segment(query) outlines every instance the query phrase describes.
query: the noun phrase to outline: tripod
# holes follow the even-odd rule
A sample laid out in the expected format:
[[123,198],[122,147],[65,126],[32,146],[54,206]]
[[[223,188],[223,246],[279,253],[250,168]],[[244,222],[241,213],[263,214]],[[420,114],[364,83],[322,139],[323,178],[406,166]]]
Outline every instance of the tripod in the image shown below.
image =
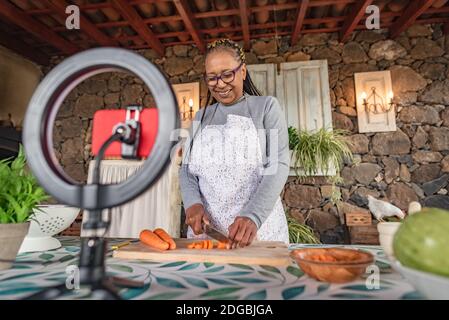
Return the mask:
[[[114,284],[119,283],[124,286],[129,287],[143,287],[145,283],[123,279],[106,277],[105,266],[105,258],[107,250],[107,241],[103,236],[106,232],[110,224],[110,219],[104,221],[102,217],[102,211],[98,209],[89,212],[89,219],[83,224],[83,228],[88,231],[91,236],[82,238],[80,256],[78,265],[80,274],[80,285],[89,286],[94,296],[96,296],[100,299],[107,299],[116,300],[121,299]],[[95,186],[92,190],[98,202],[100,195],[98,191],[98,187],[100,182],[100,164],[104,156],[106,150],[112,142],[117,141],[130,145],[136,145],[139,141],[139,135],[132,134],[132,130],[123,123],[115,127],[113,135],[108,140],[102,144],[95,162],[92,186]],[[71,291],[66,284],[63,284],[29,296],[27,300],[44,300],[58,298]],[[102,235],[98,235],[101,231]]]
[[[105,258],[107,243],[104,238],[110,222],[102,220],[101,210],[118,206],[139,196],[159,179],[170,162],[170,151],[173,146],[172,131],[180,127],[177,101],[170,84],[158,68],[143,57],[128,50],[116,48],[95,48],[78,53],[66,59],[47,74],[35,91],[29,103],[24,121],[23,139],[28,165],[41,186],[56,199],[66,204],[89,210],[88,220],[82,225],[88,234],[87,238],[82,238],[79,262],[80,284],[90,287],[94,295],[100,299],[121,299],[114,284],[119,284],[130,287],[142,287],[142,283],[114,278],[107,278],[105,270]],[[153,145],[153,149],[142,167],[139,175],[135,175],[126,181],[118,184],[103,185],[99,183],[99,166],[107,146],[114,141],[122,140],[122,155],[135,155],[140,133],[139,119],[134,118],[114,128],[114,134],[101,147],[95,163],[93,184],[81,185],[69,178],[60,167],[53,152],[52,130],[56,114],[64,99],[77,84],[94,75],[110,71],[128,72],[141,79],[153,95],[158,107],[158,133]],[[27,299],[52,299],[61,297],[70,290],[63,284],[32,295]]]

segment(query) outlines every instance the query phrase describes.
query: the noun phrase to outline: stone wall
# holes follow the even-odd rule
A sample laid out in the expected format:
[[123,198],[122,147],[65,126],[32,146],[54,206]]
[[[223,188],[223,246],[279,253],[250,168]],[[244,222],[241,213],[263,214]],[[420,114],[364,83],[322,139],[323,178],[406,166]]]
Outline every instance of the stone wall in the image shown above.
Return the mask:
[[[415,25],[394,41],[388,40],[384,32],[363,31],[354,33],[351,40],[345,44],[338,43],[338,34],[305,34],[296,46],[290,47],[288,36],[277,41],[270,39],[253,41],[251,51],[247,53],[248,64],[300,61],[323,59],[328,59],[334,127],[352,131],[350,138],[355,159],[354,164],[346,164],[342,173],[344,181],[339,187],[343,200],[337,207],[326,201],[331,195],[331,187],[325,178],[315,177],[299,182],[294,177],[290,177],[282,195],[285,208],[298,220],[312,226],[325,242],[343,242],[344,229],[341,225],[344,213],[352,211],[363,211],[367,203],[366,196],[370,194],[406,209],[409,202],[419,200],[428,205],[449,206],[446,186],[449,176],[449,36],[443,36],[441,25],[427,26]],[[90,158],[90,134],[93,112],[98,108],[115,108],[128,103],[141,102],[146,106],[153,106],[151,95],[142,85],[140,81],[124,74],[104,74],[88,80],[77,88],[68,98],[58,116],[55,133],[55,147],[62,164],[67,172],[81,181],[85,179],[87,162]],[[391,69],[395,99],[398,105],[397,121],[398,131],[389,133],[358,134],[353,73]],[[196,48],[188,46],[167,47],[165,58],[156,58],[152,49],[139,52],[159,66],[167,75],[172,83],[199,81],[204,70],[204,58]],[[207,90],[202,82],[200,93],[203,106]]]

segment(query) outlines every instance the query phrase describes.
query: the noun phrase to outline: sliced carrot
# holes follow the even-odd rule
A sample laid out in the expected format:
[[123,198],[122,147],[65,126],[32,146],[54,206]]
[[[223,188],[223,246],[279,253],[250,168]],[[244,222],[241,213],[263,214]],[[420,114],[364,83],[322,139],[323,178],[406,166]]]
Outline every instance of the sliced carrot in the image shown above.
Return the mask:
[[169,249],[171,250],[176,249],[176,244],[172,237],[163,229],[162,228],[158,228],[153,231],[153,232],[161,238],[161,239],[169,244]]
[[219,249],[226,249],[227,247],[226,243],[222,242],[218,242],[217,247]]
[[196,244],[195,244],[194,248],[197,249],[202,249],[202,244],[198,243]]
[[212,240],[208,240],[208,249],[213,249],[213,241]]
[[154,248],[161,250],[166,250],[169,248],[169,244],[161,239],[161,238],[150,230],[144,230],[140,233],[139,237],[140,241],[145,244]]
[[189,244],[187,246],[188,249],[194,249],[195,243],[194,242]]

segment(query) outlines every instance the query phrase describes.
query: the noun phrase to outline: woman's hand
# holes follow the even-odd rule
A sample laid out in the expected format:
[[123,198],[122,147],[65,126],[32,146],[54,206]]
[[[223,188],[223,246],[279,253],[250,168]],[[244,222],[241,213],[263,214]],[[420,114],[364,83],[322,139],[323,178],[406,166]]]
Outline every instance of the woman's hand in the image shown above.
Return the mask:
[[186,209],[186,219],[185,223],[191,228],[195,235],[198,235],[203,233],[203,223],[208,224],[209,224],[209,220],[202,204],[195,204]]
[[237,217],[234,221],[230,226],[228,230],[229,230],[229,237],[233,242],[232,246],[235,248],[239,244],[241,248],[251,244],[257,234],[257,227],[255,223],[251,219],[247,217]]

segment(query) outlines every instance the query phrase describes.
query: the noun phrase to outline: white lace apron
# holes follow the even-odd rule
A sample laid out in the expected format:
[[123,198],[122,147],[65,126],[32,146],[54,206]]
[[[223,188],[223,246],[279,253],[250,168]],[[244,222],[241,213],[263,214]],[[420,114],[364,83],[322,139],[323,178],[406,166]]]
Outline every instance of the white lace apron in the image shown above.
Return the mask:
[[[228,115],[226,125],[208,125],[199,132],[193,145],[189,164],[190,172],[198,177],[200,190],[203,203],[212,225],[223,233],[228,235],[228,228],[254,194],[262,178],[263,166],[261,150],[257,130],[251,118],[237,115]],[[288,243],[288,230],[286,218],[280,197],[279,196],[270,215],[258,230],[256,239],[260,240],[281,241]],[[187,238],[206,239],[206,235],[195,235],[189,226]]]

